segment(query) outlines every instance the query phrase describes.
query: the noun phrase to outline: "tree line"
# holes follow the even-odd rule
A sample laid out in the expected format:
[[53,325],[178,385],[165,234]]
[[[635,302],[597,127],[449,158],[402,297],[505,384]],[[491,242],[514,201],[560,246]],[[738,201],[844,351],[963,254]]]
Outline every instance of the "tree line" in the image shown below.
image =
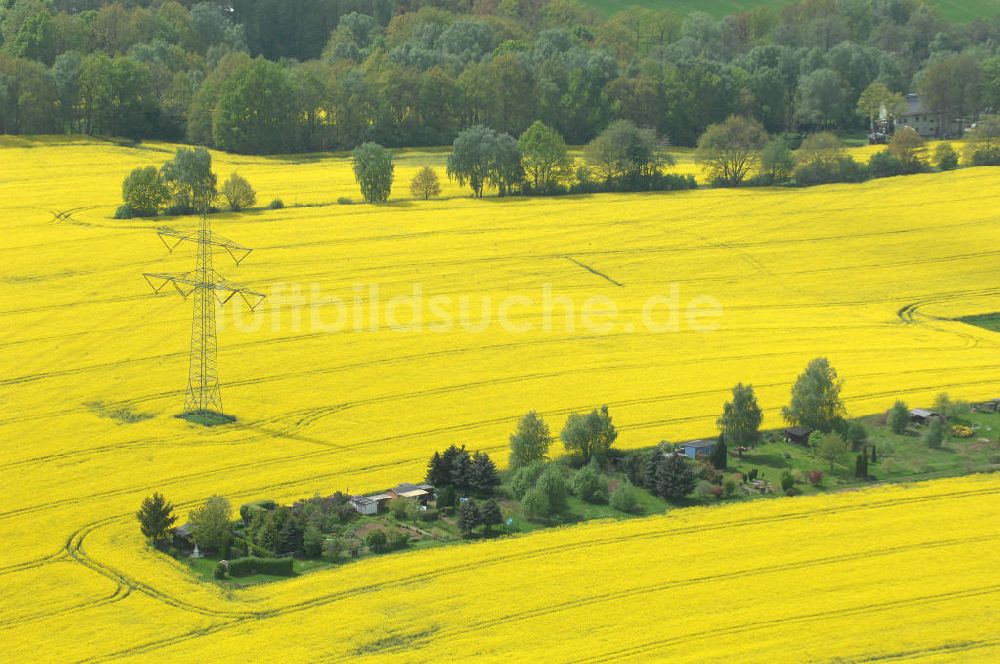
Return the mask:
[[919,0],[802,0],[780,8],[765,7],[715,20],[702,13],[634,8],[603,18],[573,0],[241,0],[193,3],[170,0],[5,0],[0,3],[0,133],[79,133],[179,140],[248,154],[353,148],[368,141],[392,147],[449,144],[463,130],[480,124],[516,137],[538,119],[575,144],[585,144],[618,119],[652,130],[660,141],[692,146],[707,127],[735,114],[757,120],[769,133],[860,128],[868,123],[872,97],[863,95],[875,82],[893,94],[922,91],[929,113],[969,117],[1000,106],[1000,21],[979,19],[964,25],[947,24]]

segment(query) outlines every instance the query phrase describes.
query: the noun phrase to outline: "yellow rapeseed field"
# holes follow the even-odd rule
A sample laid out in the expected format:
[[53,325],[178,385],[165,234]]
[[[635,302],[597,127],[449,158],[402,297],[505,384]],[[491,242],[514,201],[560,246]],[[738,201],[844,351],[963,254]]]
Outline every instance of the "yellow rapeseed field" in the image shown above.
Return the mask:
[[157,489],[185,511],[215,492],[234,501],[377,489],[421,478],[430,451],[458,442],[505,458],[507,437],[521,414],[536,408],[557,432],[566,414],[608,403],[625,448],[710,434],[731,385],[753,382],[770,426],[777,426],[793,380],[811,358],[825,354],[846,380],[844,394],[852,415],[881,411],[899,397],[916,406],[947,390],[955,398],[1000,397],[1000,336],[951,319],[1000,310],[1000,173],[979,168],[804,190],[776,189],[474,200],[445,178],[441,200],[411,201],[408,180],[424,164],[444,175],[444,153],[414,150],[398,154],[394,196],[383,206],[337,205],[338,197],[360,197],[343,156],[259,158],[215,154],[220,182],[236,169],[257,188],[259,206],[280,197],[287,208],[213,216],[214,231],[256,249],[240,267],[216,253],[218,271],[269,295],[253,315],[227,303],[219,315],[219,363],[225,407],[238,421],[208,430],[177,419],[186,385],[191,306],[175,295],[152,295],[141,273],[192,270],[192,249],[165,251],[154,228],[192,229],[195,219],[113,220],[122,178],[132,167],[168,160],[173,145],[122,146],[89,140],[0,138],[0,478],[0,658],[11,661],[101,661],[131,656],[162,661],[434,660],[669,661],[997,660],[1000,656],[994,559],[1000,537],[1000,477],[980,476],[808,498],[741,503],[622,522],[597,522],[506,540],[387,556],[227,594],[146,547],[132,515],[143,497]]

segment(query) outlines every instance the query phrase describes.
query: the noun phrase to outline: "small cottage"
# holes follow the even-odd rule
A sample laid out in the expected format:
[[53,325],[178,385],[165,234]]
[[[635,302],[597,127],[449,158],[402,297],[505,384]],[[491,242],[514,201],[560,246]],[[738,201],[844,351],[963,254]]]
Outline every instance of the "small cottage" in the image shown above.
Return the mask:
[[697,459],[707,457],[712,454],[716,444],[716,440],[694,440],[679,445],[684,456],[693,459]]
[[783,433],[785,442],[805,445],[809,443],[809,437],[813,431],[813,429],[799,426],[784,428]]

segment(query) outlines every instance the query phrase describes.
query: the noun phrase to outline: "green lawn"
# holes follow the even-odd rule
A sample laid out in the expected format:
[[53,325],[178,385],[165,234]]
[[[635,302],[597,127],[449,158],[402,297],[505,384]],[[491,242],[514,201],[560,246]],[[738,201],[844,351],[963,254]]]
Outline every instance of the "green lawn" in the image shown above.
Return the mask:
[[[890,482],[914,481],[1000,469],[1000,444],[997,439],[1000,428],[1000,413],[973,413],[965,411],[953,421],[957,424],[974,425],[977,433],[971,438],[950,437],[940,449],[930,449],[922,439],[923,428],[913,426],[903,435],[894,434],[881,423],[881,416],[868,416],[860,419],[869,432],[868,444],[876,447],[877,462],[869,465],[870,479],[861,481],[853,476],[854,455],[831,471],[829,463],[814,456],[806,446],[780,442],[764,443],[746,453],[742,459],[732,459],[728,470],[747,473],[756,468],[760,476],[776,487],[780,487],[780,477],[785,470],[806,472],[810,470],[821,470],[825,475],[820,487],[813,487],[806,482],[801,482],[795,486],[805,494],[866,485],[875,481]],[[980,438],[988,438],[991,442],[987,444],[978,442]]]
[[[718,18],[730,14],[749,10],[762,6],[780,7],[790,3],[790,0],[583,0],[585,4],[607,15],[631,6],[671,9],[679,13],[687,13],[693,11],[701,11]],[[993,0],[929,0],[928,3],[943,19],[955,22],[967,22],[977,17],[989,17],[1000,14],[1000,4]]]
[[[234,588],[283,580],[290,578],[286,576],[259,574],[222,580],[215,579],[214,573],[219,557],[206,557],[194,559],[185,556],[178,559],[188,566],[202,580],[216,583],[222,587]],[[308,573],[319,569],[323,569],[335,566],[335,564],[320,560],[293,560],[293,566],[294,576]],[[349,559],[343,557],[343,562]]]
[[1000,332],[1000,312],[995,313],[967,316],[956,319],[962,322],[984,328],[996,332]]

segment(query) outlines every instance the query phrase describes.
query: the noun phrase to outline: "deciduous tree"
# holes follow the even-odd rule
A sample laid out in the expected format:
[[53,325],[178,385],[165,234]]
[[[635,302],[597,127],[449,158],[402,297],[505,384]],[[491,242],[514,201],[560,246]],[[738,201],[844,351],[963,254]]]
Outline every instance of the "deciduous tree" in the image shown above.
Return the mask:
[[188,520],[191,526],[193,540],[203,549],[221,551],[230,541],[232,536],[230,523],[232,514],[230,503],[224,497],[213,495],[207,499],[205,503],[190,512]]
[[767,144],[767,133],[758,121],[734,115],[721,123],[710,125],[699,139],[696,158],[704,167],[711,182],[721,186],[738,186],[760,162],[761,152]]
[[785,139],[781,137],[775,137],[768,142],[761,154],[760,172],[766,184],[784,184],[791,178],[796,164],[794,156]]
[[217,195],[216,185],[217,181],[216,176],[211,170],[211,156],[205,148],[186,148],[182,147],[177,149],[174,158],[161,166],[161,173],[171,195],[171,211],[176,213],[207,212]]
[[513,470],[529,464],[546,459],[552,439],[548,426],[540,416],[534,411],[530,411],[520,419],[517,429],[510,437],[510,450],[509,465]]
[[578,454],[586,464],[594,457],[601,461],[610,449],[617,437],[617,431],[613,424],[606,405],[598,409],[594,409],[590,414],[570,414],[560,435],[567,452]]
[[147,217],[156,216],[162,208],[170,200],[170,193],[163,178],[157,168],[153,166],[134,168],[125,179],[123,183],[123,202],[132,216]]
[[427,200],[432,197],[438,196],[441,190],[438,177],[434,169],[428,166],[424,166],[416,173],[411,181],[410,188],[411,194],[415,197]]
[[223,185],[221,189],[221,194],[226,200],[231,210],[237,212],[252,207],[256,201],[256,192],[247,180],[234,171]]
[[836,464],[843,464],[849,457],[853,448],[850,443],[838,433],[828,433],[823,435],[818,444],[816,450],[817,455],[821,458],[829,462],[831,471],[833,471]]
[[378,203],[385,202],[389,197],[394,175],[394,166],[391,154],[387,149],[375,143],[368,142],[356,147],[352,154],[352,164],[356,180],[360,187],[364,199],[370,203]]
[[897,400],[887,413],[887,423],[894,434],[901,435],[905,432],[910,423],[910,414],[907,406],[902,400]]
[[569,157],[565,142],[560,134],[540,121],[537,120],[522,133],[518,140],[518,144],[522,157],[523,167],[535,188],[543,188],[562,179],[571,171],[572,161]]
[[723,407],[723,414],[718,418],[717,423],[718,428],[725,441],[731,442],[735,445],[753,445],[759,442],[760,436],[759,428],[762,422],[763,415],[756,398],[752,385],[739,383],[732,390],[732,400],[725,403]]
[[811,361],[804,372],[800,374],[792,390],[791,404],[783,408],[783,415],[788,423],[819,430],[825,433],[831,431],[845,416],[846,410],[840,395],[843,383],[838,377],[836,371],[824,356]]
[[926,142],[917,131],[910,127],[903,127],[896,130],[889,144],[889,152],[895,156],[909,173],[918,172],[926,168],[924,156]]

